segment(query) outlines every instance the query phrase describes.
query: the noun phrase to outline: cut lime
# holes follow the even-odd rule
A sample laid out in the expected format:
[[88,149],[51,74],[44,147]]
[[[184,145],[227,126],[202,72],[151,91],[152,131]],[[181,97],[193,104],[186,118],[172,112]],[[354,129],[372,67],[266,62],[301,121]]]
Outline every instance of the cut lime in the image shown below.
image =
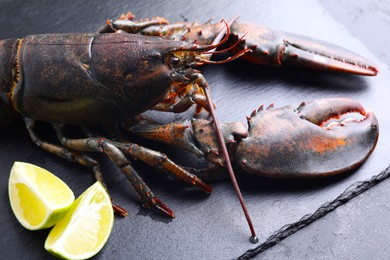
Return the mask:
[[57,177],[46,170],[35,165],[21,162],[15,162],[11,170],[9,181],[9,196],[11,207],[18,221],[26,228],[30,230],[35,230],[47,228],[54,225],[65,216],[74,200],[74,194],[66,184]]
[[110,198],[105,189],[99,182],[97,182],[86,190],[73,204],[66,216],[54,226],[45,242],[45,249],[56,256],[67,259],[85,259],[93,256],[100,251],[106,242],[112,229],[114,218],[113,210]]

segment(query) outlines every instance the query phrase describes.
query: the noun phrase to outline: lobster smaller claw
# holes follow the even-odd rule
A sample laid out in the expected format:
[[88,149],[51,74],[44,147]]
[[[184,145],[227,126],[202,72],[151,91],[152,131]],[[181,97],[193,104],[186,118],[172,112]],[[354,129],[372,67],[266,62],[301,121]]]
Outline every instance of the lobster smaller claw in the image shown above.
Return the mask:
[[379,136],[378,122],[373,112],[366,112],[359,102],[348,99],[336,98],[334,99],[322,99],[301,104],[296,110],[291,107],[260,109],[253,112],[248,120],[249,126],[249,136],[240,142],[237,149],[235,161],[244,171],[264,176],[276,178],[310,178],[330,176],[356,168],[366,160],[375,148]]

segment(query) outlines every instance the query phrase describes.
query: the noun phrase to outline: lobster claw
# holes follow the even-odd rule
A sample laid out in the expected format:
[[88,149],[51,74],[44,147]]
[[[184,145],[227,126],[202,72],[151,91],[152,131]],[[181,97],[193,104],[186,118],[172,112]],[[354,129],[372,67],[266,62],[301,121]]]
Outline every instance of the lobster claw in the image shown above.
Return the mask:
[[[244,54],[243,58],[252,62],[264,65],[271,65],[275,66],[288,65],[300,66],[313,69],[334,71],[371,76],[375,76],[379,71],[373,63],[359,55],[333,44],[303,36],[272,30],[267,27],[246,22],[237,21],[238,16],[236,16],[229,21],[230,31],[229,40],[224,50],[231,50],[237,54],[248,48],[253,51]],[[137,33],[152,36],[162,37],[166,39],[183,41],[205,45],[216,44],[215,39],[219,37],[221,30],[225,29],[225,24],[208,22],[203,24],[185,22],[181,22],[169,24],[167,20],[159,17],[137,22],[133,21],[134,15],[128,12],[115,21],[111,21],[99,29],[99,32],[113,32],[116,30],[122,30],[131,33]],[[208,60],[211,56],[212,55],[208,55]]]
[[237,149],[235,161],[244,171],[264,176],[276,178],[310,178],[330,176],[356,168],[366,160],[375,148],[379,136],[378,122],[373,112],[366,112],[358,102],[348,99],[323,99],[301,104],[296,110],[291,107],[260,109],[254,112],[248,120],[249,126],[249,136],[240,142]]
[[375,76],[379,71],[373,63],[359,55],[333,44],[303,36],[283,32],[275,31],[263,26],[239,21],[235,21],[231,27],[232,40],[236,40],[246,34],[239,47],[240,49],[247,48],[252,49],[253,53],[246,53],[243,58],[252,62],[264,65],[272,65],[276,66],[287,65],[301,66],[313,69],[336,71],[340,72],[371,76]]

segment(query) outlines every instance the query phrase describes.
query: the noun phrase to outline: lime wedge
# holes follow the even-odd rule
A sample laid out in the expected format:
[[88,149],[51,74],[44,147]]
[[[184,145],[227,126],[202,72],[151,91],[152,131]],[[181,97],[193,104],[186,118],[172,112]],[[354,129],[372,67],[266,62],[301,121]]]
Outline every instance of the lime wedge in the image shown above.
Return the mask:
[[99,182],[97,182],[89,188],[74,202],[66,216],[54,226],[45,242],[45,249],[57,257],[68,259],[85,259],[93,256],[100,251],[106,242],[112,229],[114,218],[113,210],[110,198],[105,189]]
[[30,230],[35,230],[47,228],[54,225],[65,216],[74,200],[74,194],[64,182],[54,175],[46,170],[35,165],[22,162],[15,162],[11,170],[9,181],[9,196],[11,207],[18,221],[26,228]]

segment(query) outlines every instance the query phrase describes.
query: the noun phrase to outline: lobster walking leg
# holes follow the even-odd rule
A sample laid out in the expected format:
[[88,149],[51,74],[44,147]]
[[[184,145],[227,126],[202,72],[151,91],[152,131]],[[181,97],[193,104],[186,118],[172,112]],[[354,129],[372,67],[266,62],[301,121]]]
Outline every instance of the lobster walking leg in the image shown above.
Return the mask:
[[195,104],[197,105],[197,111],[201,111],[202,107],[209,111],[208,106],[208,102],[204,96],[199,94],[189,94],[185,96],[180,100],[177,102],[172,104],[171,102],[161,102],[152,108],[152,110],[162,111],[167,112],[181,113],[186,111]]
[[[48,142],[43,140],[38,136],[36,128],[36,121],[32,119],[26,118],[24,119],[26,127],[33,142],[43,149],[47,151],[71,162],[79,163],[81,165],[93,171],[95,179],[100,182],[103,186],[108,191],[107,186],[104,180],[100,165],[97,161],[88,155],[77,152],[71,151],[64,147],[54,144]],[[128,215],[127,211],[123,208],[113,203],[113,208],[116,213],[123,217]]]
[[165,154],[134,144],[130,144],[114,143],[123,153],[128,154],[133,157],[146,163],[155,168],[160,169],[173,174],[177,178],[199,189],[208,193],[212,192],[212,188],[201,180],[197,176],[190,173],[179,166],[169,159]]
[[81,155],[74,153],[71,151],[61,146],[54,144],[48,142],[41,139],[37,133],[36,125],[36,121],[32,119],[28,118],[24,118],[25,124],[29,134],[32,140],[36,145],[49,152],[69,161],[79,163],[88,168],[91,168],[91,161],[87,160],[85,160],[85,157]]
[[124,174],[144,203],[145,206],[149,208],[153,207],[154,208],[173,218],[175,213],[159,199],[155,195],[142,179],[131,165],[126,157],[110,140],[103,138],[97,138],[73,139],[67,137],[65,126],[62,124],[54,124],[59,141],[67,148],[78,151],[95,152],[105,153],[109,158]]
[[132,21],[133,17],[133,16],[129,17],[128,15],[125,19],[111,20],[107,20],[106,24],[99,28],[98,33],[103,33],[117,31],[121,30],[126,32],[129,33],[134,33],[132,34],[138,33],[147,28],[151,26],[156,26],[164,24],[168,24],[168,21],[166,19],[159,17],[152,18],[151,20],[139,22]]
[[[108,135],[111,136],[117,140],[112,142],[114,145],[122,151],[122,153],[131,158],[135,159],[140,160],[157,169],[173,174],[176,178],[181,180],[193,186],[202,191],[209,193],[212,191],[212,188],[195,175],[187,171],[180,166],[176,164],[171,160],[164,154],[160,152],[143,147],[136,144],[125,141],[124,137],[121,132],[117,128],[117,133],[112,132],[114,128],[109,128],[106,132],[108,131]],[[98,135],[103,139],[103,134],[93,133],[91,132],[94,130],[83,127],[83,130],[86,135],[92,138]]]

